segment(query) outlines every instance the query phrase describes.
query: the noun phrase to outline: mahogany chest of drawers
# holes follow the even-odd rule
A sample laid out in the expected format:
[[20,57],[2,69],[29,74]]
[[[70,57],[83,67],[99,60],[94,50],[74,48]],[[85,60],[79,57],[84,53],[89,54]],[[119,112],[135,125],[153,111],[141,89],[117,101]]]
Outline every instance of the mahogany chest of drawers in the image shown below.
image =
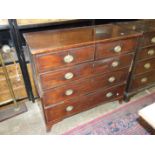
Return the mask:
[[42,103],[42,107],[45,119],[47,130],[50,130],[53,124],[67,117],[91,108],[103,103],[117,100],[121,101],[123,99],[129,74],[139,39],[141,33],[126,29],[126,28],[112,24],[106,24],[108,25],[103,25],[87,27],[67,29],[33,32],[24,34],[25,39],[30,52],[31,62],[35,81]]
[[129,81],[128,82],[128,87],[126,93],[128,100],[130,96],[133,95],[138,92],[147,88],[151,87],[155,85],[155,20],[141,20],[143,21],[131,22],[121,24],[117,24],[120,25],[128,29],[128,30],[132,30],[136,32],[138,32],[142,34],[139,39],[139,41],[135,55],[134,62],[132,66],[131,76]]

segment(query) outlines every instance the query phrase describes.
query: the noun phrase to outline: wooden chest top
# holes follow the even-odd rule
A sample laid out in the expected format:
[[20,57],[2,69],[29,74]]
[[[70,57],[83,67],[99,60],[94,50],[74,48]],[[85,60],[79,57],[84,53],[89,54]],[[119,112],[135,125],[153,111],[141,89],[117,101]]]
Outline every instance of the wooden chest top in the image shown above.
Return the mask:
[[35,32],[24,34],[27,44],[28,43],[31,53],[34,54],[51,51],[50,52],[58,50],[66,49],[70,48],[77,47],[77,45],[84,45],[89,44],[93,42],[93,28],[91,27],[87,27],[89,28],[79,28],[59,30],[52,30],[37,32]]
[[141,34],[139,32],[135,32],[131,30],[126,29],[126,28],[111,24],[106,24],[108,25],[91,26],[87,27],[67,29],[55,30],[49,30],[37,32],[33,32],[25,33],[24,36],[32,54],[35,54],[47,52],[53,52],[81,46],[93,44],[97,42],[103,42],[121,39],[140,36],[139,35]]

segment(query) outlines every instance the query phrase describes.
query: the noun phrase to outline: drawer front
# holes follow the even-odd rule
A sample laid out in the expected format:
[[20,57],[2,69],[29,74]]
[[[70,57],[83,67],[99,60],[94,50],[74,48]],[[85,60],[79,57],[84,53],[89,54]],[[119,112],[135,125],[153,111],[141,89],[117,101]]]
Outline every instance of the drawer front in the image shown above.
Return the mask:
[[137,62],[136,66],[134,67],[136,67],[134,73],[134,74],[138,74],[150,71],[155,69],[155,58],[147,60],[144,61],[138,62]]
[[139,75],[137,76],[132,79],[131,88],[130,90],[134,90],[148,86],[148,85],[153,83],[154,81],[155,83],[155,70],[147,73],[143,73],[145,74]]
[[53,53],[49,54],[38,55],[36,56],[36,60],[38,71],[39,72],[43,72],[55,69],[59,67],[63,67],[70,66],[74,64],[78,64],[84,62],[94,60],[94,53],[95,49],[94,46],[86,46],[88,47],[84,47],[76,49],[68,50],[63,52],[59,52],[54,54]]
[[95,68],[94,72],[95,74],[100,73],[108,72],[120,69],[125,67],[130,66],[133,58],[133,54],[131,53],[132,54],[122,55],[118,57],[115,57],[102,60],[96,61],[94,64],[94,68]]
[[98,89],[111,87],[119,83],[125,83],[126,80],[128,75],[128,69],[130,68],[126,68],[124,69],[107,74],[98,76],[99,77],[94,77],[89,79],[83,80],[70,84],[60,87],[54,88],[56,89],[51,89],[45,92],[44,91],[43,102],[45,106],[46,106],[60,102],[65,100],[72,99],[72,98],[95,91]]
[[57,105],[51,108],[46,109],[45,111],[46,119],[48,122],[56,120],[60,120],[64,118],[75,114],[85,110],[93,107],[103,102],[107,102],[109,101],[116,100],[121,97],[123,96],[123,94],[125,86],[123,85],[112,88],[111,88],[107,90],[97,91],[99,92],[89,94],[85,96],[80,96],[82,97],[78,98],[72,100],[64,101],[64,103]]
[[142,50],[138,51],[137,56],[137,60],[141,60],[145,59],[154,58],[155,56],[155,47],[148,47],[150,48],[140,49]]
[[46,89],[51,88],[62,85],[62,84],[66,84],[74,81],[77,80],[88,77],[91,75],[93,75],[93,63],[87,63],[85,64],[79,65],[71,67],[67,67],[66,69],[58,70],[59,71],[50,72],[45,74],[41,74],[40,76],[41,86],[42,84],[42,89]]
[[144,37],[142,42],[141,43],[142,48],[143,47],[151,45],[155,45],[155,32],[149,32],[145,34],[144,34],[143,38]]
[[126,54],[128,55],[123,55],[119,57],[108,58],[108,59],[97,61],[90,63],[88,63],[67,68],[62,70],[51,72],[45,74],[41,74],[40,77],[41,84],[43,89],[53,88],[61,85],[64,84],[70,83],[70,82],[84,78],[89,77],[100,74],[103,74],[107,72],[113,71],[130,66],[133,56],[133,54]]
[[123,54],[129,52],[133,52],[133,51],[135,48],[137,44],[137,38],[132,39],[122,40],[121,40],[113,42],[103,43],[101,43],[97,44],[96,49],[96,57],[94,58],[99,59],[100,59],[104,58],[118,55]]

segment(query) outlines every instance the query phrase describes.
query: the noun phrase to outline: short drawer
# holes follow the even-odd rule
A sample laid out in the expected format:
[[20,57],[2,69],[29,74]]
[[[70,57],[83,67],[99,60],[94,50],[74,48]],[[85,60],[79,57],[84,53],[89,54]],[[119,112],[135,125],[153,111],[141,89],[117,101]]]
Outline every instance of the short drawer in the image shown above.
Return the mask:
[[130,66],[131,62],[133,58],[133,54],[126,54],[128,55],[124,55],[117,57],[109,58],[104,60],[94,61],[96,62],[87,63],[59,70],[47,73],[41,74],[40,76],[40,80],[42,87],[43,90],[47,89],[52,88],[65,84],[72,82],[76,80],[79,80],[83,78],[86,78],[100,74],[104,74],[104,73],[113,71]]
[[123,96],[124,88],[125,90],[125,85],[120,85],[122,86],[119,86],[105,90],[98,91],[94,93],[89,94],[85,96],[80,96],[82,97],[71,100],[64,101],[63,103],[52,107],[47,109],[45,109],[46,120],[49,122],[51,122],[55,120],[60,120],[64,118],[75,114],[93,107],[104,102],[107,102],[119,99]]
[[148,72],[155,69],[155,58],[154,58],[152,59],[151,59],[139,62],[136,63],[135,68],[134,74],[139,74],[143,73]]
[[103,75],[98,75],[100,76],[90,78],[85,80],[81,80],[77,82],[70,84],[45,91],[43,97],[43,102],[45,106],[51,105],[66,100],[71,99],[75,97],[95,91],[99,89],[105,89],[109,87],[111,87],[119,83],[125,83],[126,79],[127,79],[128,73],[129,68],[124,68],[124,69]]
[[144,48],[139,51],[138,50],[137,57],[137,61],[145,59],[154,58],[155,56],[155,45],[154,47]]
[[55,69],[59,67],[65,67],[80,63],[89,61],[94,60],[94,54],[95,48],[93,44],[92,46],[88,46],[75,49],[68,50],[60,52],[55,53],[43,54],[36,55],[35,59],[37,66],[38,72],[43,72]]
[[133,59],[133,53],[128,54],[115,57],[105,59],[97,61],[94,62],[94,68],[95,68],[94,72],[95,74],[100,73],[108,72],[116,70],[127,67],[128,66],[130,66]]
[[133,77],[131,85],[130,90],[134,90],[148,86],[148,85],[153,83],[154,81],[155,83],[155,69],[154,71],[148,72],[141,75],[136,75],[138,76]]
[[141,43],[142,48],[143,47],[153,45],[155,45],[155,32],[146,32],[148,33],[144,33],[142,42]]
[[133,38],[131,39],[121,40],[117,41],[102,43],[98,43],[96,46],[96,54],[95,58],[98,59],[106,58],[107,57],[116,56],[122,54],[129,53],[127,52],[132,52],[134,51],[137,44],[137,38]]

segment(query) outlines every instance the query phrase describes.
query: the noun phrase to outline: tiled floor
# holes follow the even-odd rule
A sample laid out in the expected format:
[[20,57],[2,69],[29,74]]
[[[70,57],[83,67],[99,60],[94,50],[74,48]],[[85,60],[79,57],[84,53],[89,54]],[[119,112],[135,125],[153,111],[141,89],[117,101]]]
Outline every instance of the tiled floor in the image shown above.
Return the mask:
[[[21,114],[13,118],[7,120],[0,123],[0,134],[3,135],[19,135],[24,134],[28,135],[37,134],[61,134],[70,129],[76,127],[76,126],[84,123],[94,119],[104,114],[105,113],[121,106],[117,101],[115,102],[107,103],[89,110],[73,116],[65,119],[62,121],[54,125],[51,131],[52,132],[46,133],[45,126],[42,114],[38,105],[39,103],[40,105],[39,100],[37,102],[33,104],[33,103],[27,101],[26,103],[28,110],[28,112]],[[132,100],[136,99],[153,91],[155,91],[155,87],[145,91],[144,91],[132,97]]]

